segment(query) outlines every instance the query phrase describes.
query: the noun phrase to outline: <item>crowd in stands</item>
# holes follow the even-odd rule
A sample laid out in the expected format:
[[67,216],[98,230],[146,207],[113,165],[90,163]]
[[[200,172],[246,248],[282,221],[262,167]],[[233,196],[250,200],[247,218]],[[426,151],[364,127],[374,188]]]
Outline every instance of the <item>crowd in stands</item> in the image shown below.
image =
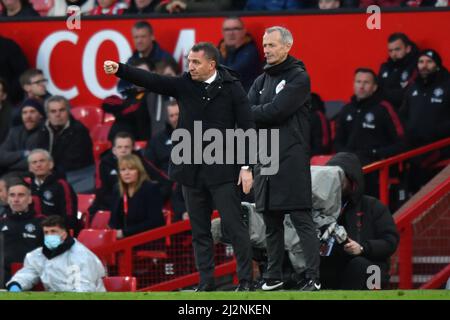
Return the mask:
[[[77,217],[77,193],[95,193],[96,197],[89,211],[93,217],[99,209],[111,211],[110,228],[117,230],[118,239],[164,225],[163,207],[171,207],[174,221],[188,219],[180,186],[168,179],[169,158],[171,149],[171,134],[177,125],[179,114],[178,102],[170,97],[150,92],[121,80],[118,84],[119,95],[111,96],[104,99],[99,107],[115,119],[107,137],[113,147],[95,158],[92,131],[70,113],[73,107],[65,97],[53,95],[47,89],[47,80],[41,70],[31,68],[20,47],[13,41],[0,36],[0,226],[7,224],[11,230],[27,225],[31,235],[40,230],[39,222],[44,216],[61,215],[68,229],[76,235],[82,227]],[[361,164],[365,165],[438,140],[450,136],[450,77],[439,53],[432,49],[420,48],[403,33],[394,33],[387,40],[388,57],[377,72],[362,66],[354,71],[354,94],[332,122],[326,117],[325,104],[318,93],[312,93],[310,114],[311,132],[310,140],[311,156],[339,152],[350,152],[357,155]],[[384,6],[416,5],[427,6],[447,5],[447,1],[348,1],[330,0],[308,1],[197,1],[182,0],[164,1],[140,0],[128,1],[108,0],[68,0],[56,2],[48,12],[49,16],[64,16],[68,5],[78,5],[85,15],[110,15],[152,13],[205,12],[229,10],[285,10],[311,8],[330,9],[366,6],[373,4]],[[252,37],[239,17],[227,17],[222,24],[222,39],[217,45],[221,55],[221,63],[240,74],[243,86],[247,92],[255,79],[263,70],[262,58]],[[135,50],[127,63],[141,69],[171,76],[180,76],[179,67],[171,55],[158,44],[151,25],[144,21],[138,21],[131,30]],[[4,17],[30,17],[39,15],[27,1],[15,0],[1,0]],[[35,237],[25,237],[24,248],[13,257],[7,256],[6,262],[21,262],[27,252],[41,245],[43,235],[37,233]],[[378,175],[366,175],[366,194],[378,196]],[[429,178],[414,176],[416,190]],[[422,168],[431,159],[421,158],[412,164]],[[146,148],[137,151],[136,141],[146,141]],[[439,157],[449,157],[444,151]]]
[[162,14],[193,13],[210,13],[228,11],[273,11],[314,9],[327,10],[332,9],[365,8],[374,5],[381,7],[443,7],[448,6],[448,0],[286,0],[246,0],[131,0],[58,0],[54,1],[30,0],[1,0],[1,17],[31,17],[48,16],[52,17],[65,16],[75,11],[67,10],[71,6],[78,6],[81,14],[94,16],[109,15],[134,15],[155,13]]

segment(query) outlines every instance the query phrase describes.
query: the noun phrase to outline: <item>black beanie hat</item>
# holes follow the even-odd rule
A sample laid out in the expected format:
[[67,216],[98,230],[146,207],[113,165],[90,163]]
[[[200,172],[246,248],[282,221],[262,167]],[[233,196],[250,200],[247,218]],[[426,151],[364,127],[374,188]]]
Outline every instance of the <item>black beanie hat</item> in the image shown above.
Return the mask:
[[442,60],[440,56],[435,50],[431,49],[426,49],[422,51],[421,50],[419,57],[419,58],[422,56],[426,56],[430,58],[440,67],[442,66]]

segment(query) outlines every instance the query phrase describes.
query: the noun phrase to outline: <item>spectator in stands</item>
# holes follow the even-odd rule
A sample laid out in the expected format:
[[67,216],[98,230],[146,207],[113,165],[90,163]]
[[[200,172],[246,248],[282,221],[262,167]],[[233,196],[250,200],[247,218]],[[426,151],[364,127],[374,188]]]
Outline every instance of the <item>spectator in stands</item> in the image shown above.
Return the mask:
[[[127,132],[129,133],[138,140],[148,140],[151,135],[151,128],[150,111],[148,93],[144,88],[132,85],[124,92],[125,100],[117,96],[111,96],[105,99],[102,104],[102,109],[106,112],[111,113],[115,116],[115,120],[108,135],[108,139],[112,141],[115,135],[119,132]],[[150,71],[149,67],[145,59],[139,58],[130,61],[129,65],[145,70]]]
[[[28,69],[28,62],[21,48],[17,43],[10,39],[0,36],[0,77],[8,84],[6,85],[10,102],[17,106],[23,99],[23,91],[18,77]],[[2,90],[6,90],[4,86]]]
[[46,291],[61,292],[102,292],[106,291],[102,279],[106,274],[105,269],[98,257],[78,241],[69,235],[64,219],[59,216],[48,216],[42,223],[44,235],[44,246],[36,249],[28,253],[25,258],[23,268],[18,271],[7,284],[8,291],[13,292],[28,291],[40,281],[43,285]]
[[162,198],[158,186],[152,182],[150,180],[139,157],[132,155],[127,155],[119,158],[119,183],[120,197],[114,206],[111,217],[110,223],[110,227],[117,230],[117,237],[118,239],[153,229],[164,225],[164,219],[162,211]]
[[[178,123],[179,113],[179,108],[176,100],[170,100],[166,106],[168,118],[167,116],[166,128],[157,133],[148,143],[144,154],[146,158],[160,170],[164,172],[168,176],[169,163],[172,146],[171,135],[176,128]],[[167,180],[161,182],[161,190],[164,202],[170,200],[174,214],[174,221],[189,219],[188,218],[180,184],[174,183],[167,179]]]
[[121,0],[97,0],[98,3],[96,7],[91,11],[91,15],[122,15],[127,8],[128,6],[126,2]]
[[[128,59],[127,63],[129,63],[134,59],[140,58],[144,58],[147,62],[150,69],[152,69],[156,62],[160,61],[164,59],[170,60],[176,63],[170,53],[161,48],[157,41],[155,40],[153,28],[149,22],[145,21],[139,21],[135,23],[132,29],[132,34],[135,50],[132,56]],[[118,84],[118,91],[121,93],[133,85],[121,79]]]
[[239,73],[242,85],[247,92],[250,87],[256,78],[261,72],[261,65],[258,50],[254,41],[251,36],[247,31],[243,22],[239,17],[229,17],[224,20],[222,27],[222,33],[223,37],[218,46],[221,55],[220,58],[220,63]]
[[341,7],[341,1],[339,0],[318,0],[318,5],[319,9],[323,10],[336,9],[337,9]]
[[63,0],[65,1],[59,0],[61,1],[55,1],[53,7],[49,10],[48,15],[49,16],[64,16],[68,15],[68,14],[67,10],[69,6],[76,6],[80,7],[82,16],[83,15],[91,14],[90,13],[94,8],[95,4],[95,0]]
[[403,5],[404,0],[360,0],[360,7],[362,8],[366,8],[372,5],[376,5],[380,7],[399,7]]
[[155,12],[155,9],[160,2],[160,0],[132,0],[128,9],[126,10],[125,10],[124,14],[146,14]]
[[[350,153],[338,153],[326,164],[330,166],[338,166],[346,173],[342,187],[342,209],[337,223],[345,228],[348,238],[343,244],[335,244],[330,256],[322,257],[321,264],[321,281],[326,289],[360,290],[369,289],[385,289],[389,281],[389,259],[395,252],[399,242],[399,235],[394,221],[388,208],[375,198],[365,195],[364,181],[361,163],[355,155]],[[381,272],[380,287],[368,288],[367,280],[370,274],[368,266],[378,266]]]
[[244,9],[246,10],[261,11],[266,10],[270,11],[287,10],[291,10],[302,9],[303,5],[301,1],[297,0],[248,0]]
[[54,164],[52,157],[47,150],[39,149],[33,149],[28,157],[29,170],[31,174],[31,190],[34,197],[34,201],[39,201],[41,212],[44,216],[58,215],[62,216],[65,220],[68,227],[78,233],[77,206],[77,196],[70,184],[64,179],[59,177],[53,172]]
[[318,155],[322,155],[327,154],[331,152],[331,137],[330,124],[325,114],[325,108],[324,103],[321,98],[318,94],[312,93],[311,96],[311,133],[310,138],[311,156]]
[[27,0],[1,0],[3,7],[3,9],[2,16],[7,17],[21,18],[30,17],[38,17],[40,16],[38,12],[34,10],[34,9]]
[[392,104],[397,112],[400,108],[406,87],[414,82],[417,75],[417,66],[418,50],[416,45],[403,33],[392,33],[388,39],[388,51],[389,57],[387,61],[381,65],[378,76],[379,82],[379,86],[382,91],[383,97]]
[[31,191],[28,185],[20,179],[16,178],[12,178],[7,180],[7,202],[8,204],[2,217],[0,217],[0,230],[3,234],[4,240],[4,247],[0,248],[4,253],[5,279],[10,279],[10,267],[11,263],[21,263],[28,252],[40,246],[43,240],[42,230],[40,224],[41,218],[37,216],[33,208]]
[[95,171],[92,142],[87,128],[80,122],[70,116],[70,104],[68,100],[61,96],[53,96],[45,101],[45,109],[48,119],[43,127],[39,132],[38,139],[38,147],[48,150],[54,159],[56,173],[65,173],[68,181],[77,193],[89,193],[94,190],[95,180]]
[[[354,93],[350,103],[344,106],[338,116],[335,141],[335,148],[337,152],[351,152],[357,154],[362,164],[366,165],[375,161],[392,156],[402,151],[404,140],[404,131],[399,119],[391,104],[383,100],[378,88],[376,75],[371,69],[363,68],[359,68],[355,71],[354,84]],[[377,181],[375,175],[372,182],[367,181],[366,186],[366,191],[375,196],[377,193]]]
[[0,219],[2,219],[4,214],[7,207],[7,179],[5,174],[4,176],[0,177]]
[[7,136],[11,125],[12,119],[12,114],[13,108],[11,103],[9,102],[8,97],[7,86],[6,81],[0,78],[0,145],[3,143]]
[[21,172],[23,173],[28,171],[28,165],[26,159],[32,149],[37,148],[39,141],[39,132],[44,122],[45,116],[44,110],[40,103],[31,99],[26,99],[20,108],[22,121],[21,125],[11,128],[5,141],[0,146],[0,173],[13,172]]
[[206,12],[217,12],[229,10],[232,8],[233,0],[220,0],[216,1],[204,0],[170,0],[168,1],[164,1],[158,6],[157,11],[161,12],[172,13],[170,14],[177,13]]

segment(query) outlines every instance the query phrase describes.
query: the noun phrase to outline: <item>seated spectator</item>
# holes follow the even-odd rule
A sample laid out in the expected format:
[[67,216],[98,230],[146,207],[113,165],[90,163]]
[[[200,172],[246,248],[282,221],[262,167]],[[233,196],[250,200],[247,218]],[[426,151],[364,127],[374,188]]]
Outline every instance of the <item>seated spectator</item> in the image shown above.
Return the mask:
[[[51,96],[47,90],[47,86],[48,80],[44,76],[42,71],[38,69],[27,69],[20,77],[20,83],[25,93],[25,99],[31,99],[36,101],[43,107],[45,100]],[[21,123],[19,110],[16,109],[13,113],[13,125],[18,125]]]
[[[135,49],[132,56],[128,59],[127,63],[129,63],[133,60],[139,58],[144,58],[147,62],[150,69],[159,61],[164,60],[171,60],[175,65],[176,63],[171,54],[160,47],[158,43],[155,39],[153,28],[147,21],[139,21],[135,23],[132,29],[132,36]],[[120,80],[118,84],[118,90],[120,94],[128,88],[133,86],[124,80]]]
[[378,76],[380,89],[382,90],[383,97],[392,104],[397,112],[400,108],[406,87],[414,82],[417,75],[417,66],[418,50],[416,45],[403,33],[392,33],[388,39],[388,51],[389,57],[387,61],[381,65]]
[[16,178],[12,178],[7,180],[7,202],[8,204],[2,217],[0,217],[0,231],[3,235],[4,239],[4,247],[2,248],[4,255],[5,279],[11,278],[10,269],[11,263],[21,263],[28,252],[42,245],[43,238],[42,231],[40,224],[41,218],[37,216],[33,208],[31,191],[28,185],[20,179]]
[[31,174],[31,190],[35,201],[39,201],[41,212],[44,216],[58,215],[62,216],[65,220],[68,227],[77,233],[79,228],[77,217],[77,196],[70,184],[64,179],[59,177],[53,172],[54,164],[52,157],[47,150],[39,149],[33,149],[28,157],[29,170]]
[[39,142],[39,132],[44,122],[45,114],[42,106],[36,100],[28,99],[24,101],[21,107],[21,115],[22,121],[21,125],[11,128],[5,141],[0,146],[0,173],[13,172],[19,172],[23,173],[29,170],[26,159],[31,150],[37,147]]
[[164,1],[158,6],[157,11],[162,12],[171,13],[179,13],[202,12],[217,12],[224,11],[232,9],[232,0],[220,0],[216,1],[204,0],[170,0],[168,1]]
[[132,0],[128,9],[126,10],[125,10],[124,14],[146,14],[155,12],[155,8],[156,8],[160,1],[161,0]]
[[[154,164],[158,169],[162,171],[168,176],[169,163],[172,146],[171,136],[178,123],[179,113],[179,108],[176,100],[171,100],[166,107],[168,116],[165,129],[156,134],[148,143],[144,154],[147,160]],[[165,181],[161,181],[161,190],[164,202],[170,200],[174,214],[174,221],[183,220],[188,219],[187,213],[180,185],[178,185],[167,179]]]
[[11,125],[12,115],[13,108],[11,103],[9,102],[8,97],[7,86],[6,81],[0,78],[0,145],[3,143],[7,136]]
[[303,8],[302,2],[298,0],[248,0],[244,9],[246,10],[261,11],[266,10],[270,11],[289,10],[294,10]]
[[[378,89],[376,74],[371,69],[359,68],[355,71],[354,84],[354,95],[351,99],[351,102],[343,107],[338,116],[336,127],[336,134],[334,143],[336,152],[351,152],[356,154],[364,165],[389,157],[401,152],[404,146],[404,131],[397,114],[389,103],[383,100]],[[365,176],[366,178],[366,192],[370,195],[377,197],[378,193],[378,173],[374,172]]]
[[44,246],[38,248],[28,253],[25,258],[23,268],[18,271],[7,284],[8,291],[13,292],[28,291],[32,289],[39,281],[43,284],[45,291],[58,292],[106,292],[103,282],[103,278],[106,274],[105,269],[98,257],[82,244],[70,236],[63,218],[59,216],[49,216],[42,221],[42,226],[44,234]]
[[322,155],[327,154],[331,152],[331,137],[330,124],[325,114],[325,108],[324,103],[318,94],[312,93],[311,96],[311,131],[310,140],[311,156],[318,155]]
[[12,104],[15,105],[19,104],[23,99],[23,91],[19,79],[20,75],[24,73],[28,68],[28,62],[20,46],[13,40],[0,36],[0,78],[7,82],[3,90],[7,89],[9,99]]
[[336,9],[340,8],[341,6],[340,0],[318,0],[318,5],[319,9],[323,10]]
[[158,186],[149,180],[142,163],[138,156],[132,155],[128,155],[119,158],[119,183],[120,197],[116,200],[109,224],[112,229],[116,229],[118,239],[146,231],[158,227],[163,226],[165,223],[162,211],[162,198]]
[[55,1],[53,7],[49,10],[48,15],[49,16],[67,16],[68,14],[67,10],[69,6],[76,6],[80,7],[81,13],[82,15],[86,15],[90,13],[94,8],[95,4],[95,0],[58,0],[60,1]]
[[256,44],[249,33],[247,31],[242,20],[238,17],[228,17],[223,21],[222,32],[223,37],[218,46],[220,53],[220,63],[239,73],[241,82],[245,90],[248,91],[256,78],[261,72],[261,62]]
[[143,159],[141,155],[135,150],[135,141],[133,136],[126,132],[118,132],[113,139],[113,147],[102,156],[99,168],[101,184],[100,188],[96,192],[96,198],[89,211],[92,216],[99,210],[108,210],[112,212],[115,192],[118,192],[118,185],[119,181],[118,174],[119,174],[118,161],[121,157],[128,155],[133,154],[139,157],[148,176],[155,180],[159,181],[163,180],[167,182],[167,178],[162,176],[160,171],[156,169],[156,167]]
[[320,264],[321,283],[325,289],[358,290],[367,290],[367,280],[370,274],[368,270],[368,266],[378,266],[381,272],[380,287],[375,289],[386,289],[389,282],[389,259],[396,251],[399,241],[399,235],[394,221],[388,208],[377,199],[364,194],[364,181],[361,163],[354,154],[346,153],[338,153],[326,164],[330,166],[339,166],[345,173],[344,182],[342,188],[342,209],[337,223],[345,228],[348,238],[341,244],[335,243],[329,256],[323,256]]
[[59,174],[66,174],[67,180],[73,187],[76,193],[89,193],[94,190],[95,182],[95,170],[92,141],[90,137],[88,129],[80,122],[70,116],[70,104],[68,100],[61,96],[53,96],[45,101],[45,109],[48,119],[43,127],[39,132],[38,139],[38,147],[48,150],[52,156],[55,163],[55,171]]
[[[116,117],[108,135],[108,138],[111,142],[118,132],[127,132],[138,140],[148,140],[151,135],[151,122],[149,112],[150,107],[147,105],[150,103],[148,95],[144,88],[133,85],[124,92],[125,99],[115,96],[107,97],[102,104],[102,109],[106,112],[113,114]],[[130,61],[129,64],[143,70],[150,71],[146,60],[139,58]]]
[[39,13],[34,10],[34,9],[27,0],[1,0],[2,6],[3,4],[3,9],[2,16],[9,17],[16,17],[14,18],[21,17],[19,18],[26,17],[40,17]]
[[97,0],[98,3],[96,7],[91,11],[91,15],[120,15],[124,13],[128,6],[127,3],[121,0]]
[[386,8],[387,7],[399,7],[403,5],[404,0],[360,0],[360,7],[362,8],[366,8],[370,6],[371,5],[377,5],[377,6]]

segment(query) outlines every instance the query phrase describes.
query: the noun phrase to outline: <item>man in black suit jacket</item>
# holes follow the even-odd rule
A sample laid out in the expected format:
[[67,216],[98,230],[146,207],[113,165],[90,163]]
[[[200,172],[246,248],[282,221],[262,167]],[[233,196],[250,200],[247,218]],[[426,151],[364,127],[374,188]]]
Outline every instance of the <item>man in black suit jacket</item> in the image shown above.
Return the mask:
[[[200,150],[202,154],[207,144],[194,146],[194,123],[201,122],[203,130],[218,129],[224,136],[225,130],[239,128],[245,130],[255,127],[246,94],[239,80],[230,70],[218,65],[219,51],[210,43],[199,43],[194,45],[188,55],[189,71],[178,77],[163,76],[111,61],[105,61],[104,66],[106,74],[114,74],[118,77],[139,86],[160,94],[174,97],[179,102],[180,114],[178,129],[186,129],[190,134],[192,151]],[[192,227],[193,245],[197,264],[200,274],[200,284],[197,291],[211,291],[215,289],[214,278],[214,259],[210,220],[213,209],[217,208],[221,215],[225,229],[230,236],[237,260],[237,272],[240,284],[237,290],[250,290],[252,278],[251,257],[251,249],[248,231],[241,218],[240,192],[238,185],[242,183],[243,193],[249,193],[253,182],[251,169],[245,165],[241,167],[234,160],[234,164],[206,164],[203,159],[199,165],[193,161],[186,161],[180,164],[173,164],[172,159],[169,168],[169,177],[183,186],[183,191]]]

